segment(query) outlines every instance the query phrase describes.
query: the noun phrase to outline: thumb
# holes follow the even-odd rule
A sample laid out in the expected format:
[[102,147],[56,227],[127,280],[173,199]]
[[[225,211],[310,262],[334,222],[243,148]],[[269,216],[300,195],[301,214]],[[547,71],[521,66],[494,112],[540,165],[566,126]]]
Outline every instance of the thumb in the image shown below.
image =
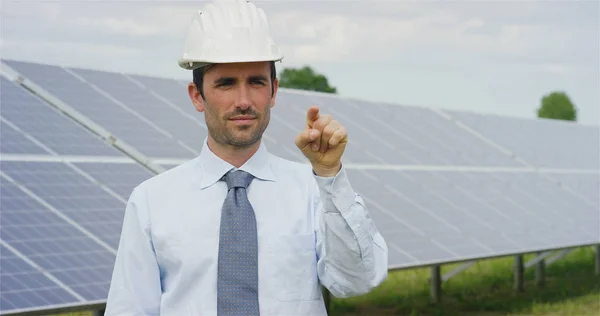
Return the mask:
[[310,144],[314,141],[319,139],[320,137],[320,133],[317,129],[306,128],[299,134],[297,136],[295,140],[295,143],[298,148],[303,151],[310,149]]

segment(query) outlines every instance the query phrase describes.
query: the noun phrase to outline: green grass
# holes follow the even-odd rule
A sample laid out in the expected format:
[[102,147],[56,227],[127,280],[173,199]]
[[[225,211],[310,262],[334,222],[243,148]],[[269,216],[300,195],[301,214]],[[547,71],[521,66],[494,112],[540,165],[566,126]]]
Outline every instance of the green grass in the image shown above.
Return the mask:
[[[513,275],[513,258],[509,257],[480,261],[442,285],[442,302],[438,305],[431,302],[428,285],[429,269],[414,269],[391,272],[383,284],[368,295],[347,299],[332,298],[330,316],[355,316],[416,315],[420,316],[435,315],[495,316],[506,315],[534,315],[553,316],[558,315],[595,316],[600,315],[600,276],[594,275],[594,248],[589,247],[576,249],[565,257],[546,267],[545,285],[539,288],[535,283],[535,267],[526,270],[524,292],[513,291],[514,282]],[[459,264],[442,266],[442,274],[449,271]],[[61,316],[87,316],[92,314],[80,313],[61,314]],[[524,258],[525,262],[534,256],[529,255]]]
[[[430,272],[429,268],[396,271],[391,273],[383,284],[368,295],[347,299],[332,298],[331,316],[382,315],[480,315],[484,316],[511,315],[575,315],[579,316],[600,315],[600,276],[594,275],[594,248],[577,248],[568,255],[546,267],[545,285],[538,287],[535,283],[535,267],[526,270],[524,292],[514,291],[513,257],[500,258],[480,261],[442,285],[442,303],[435,305],[431,299],[428,283]],[[442,274],[451,270],[455,265],[442,266]],[[529,255],[524,258],[525,262],[535,256]]]

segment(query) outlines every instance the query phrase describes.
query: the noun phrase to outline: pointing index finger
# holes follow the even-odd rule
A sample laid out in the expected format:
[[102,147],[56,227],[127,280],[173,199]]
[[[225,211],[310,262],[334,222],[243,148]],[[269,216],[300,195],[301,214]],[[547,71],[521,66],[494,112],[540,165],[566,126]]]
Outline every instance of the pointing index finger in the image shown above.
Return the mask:
[[309,108],[307,112],[307,123],[309,127],[312,127],[313,122],[317,120],[319,117],[319,109],[317,106],[313,106]]

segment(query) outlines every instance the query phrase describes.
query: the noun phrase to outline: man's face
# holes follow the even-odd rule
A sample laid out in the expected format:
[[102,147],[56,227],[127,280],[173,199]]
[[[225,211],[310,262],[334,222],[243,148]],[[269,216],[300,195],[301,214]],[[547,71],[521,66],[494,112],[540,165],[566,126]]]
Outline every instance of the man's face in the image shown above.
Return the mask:
[[190,95],[198,111],[204,112],[209,135],[216,142],[221,145],[245,148],[258,142],[268,125],[270,118],[270,109],[274,104],[278,83],[276,78],[274,85],[274,94],[271,93],[270,66],[269,62],[258,62],[254,63],[238,63],[213,65],[205,74],[203,84],[204,100],[192,84],[190,86]]

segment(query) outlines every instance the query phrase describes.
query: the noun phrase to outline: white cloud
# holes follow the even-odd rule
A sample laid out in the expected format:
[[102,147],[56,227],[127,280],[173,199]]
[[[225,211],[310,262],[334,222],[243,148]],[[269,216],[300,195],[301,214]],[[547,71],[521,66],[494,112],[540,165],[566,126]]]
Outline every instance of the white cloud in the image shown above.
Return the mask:
[[[473,52],[519,53],[526,49],[527,43],[524,38],[533,38],[537,31],[518,24],[499,25],[487,21],[490,17],[470,13],[459,5],[429,3],[374,1],[336,2],[307,2],[264,1],[259,4],[267,11],[274,36],[284,50],[287,59],[299,63],[324,62],[352,62],[367,61],[374,58],[380,60],[393,59],[407,49],[418,47],[441,50],[445,48]],[[45,4],[41,7],[28,11],[25,5],[12,2],[7,11],[11,14],[26,17],[30,20],[44,19],[48,22],[40,21],[40,28],[50,22],[56,28],[70,29],[97,35],[90,37],[90,41],[100,40],[100,36],[130,36],[137,41],[142,37],[152,38],[165,36],[183,41],[191,16],[202,4],[186,1],[174,4],[150,1],[71,3],[55,2]],[[486,28],[500,28],[500,32],[490,33]]]
[[54,20],[61,16],[63,12],[64,5],[58,2],[48,2],[38,1],[34,2],[26,1],[3,1],[2,6],[2,18],[10,18],[33,19],[37,18],[50,19]]
[[476,18],[465,20],[454,12],[436,10],[426,14],[403,18],[390,18],[367,16],[348,16],[333,13],[297,12],[282,12],[270,17],[275,38],[281,43],[289,57],[298,62],[346,62],[367,61],[372,59],[383,60],[395,58],[405,50],[420,47],[443,49],[444,48],[474,52],[519,53],[527,50],[528,40],[540,30],[536,27],[521,25],[499,25],[500,32],[490,33],[482,29],[487,23],[480,18]]
[[538,68],[544,72],[548,73],[557,74],[561,75],[569,73],[571,69],[568,65],[564,64],[554,63],[550,63],[546,64],[543,64]]
[[68,54],[77,51],[78,55],[83,55],[92,53],[96,55],[134,55],[143,53],[140,49],[122,47],[122,46],[80,42],[58,41],[45,41],[8,38],[4,38],[2,42],[3,49],[10,50],[14,50],[18,49],[25,54],[40,51],[44,51],[45,54],[53,55],[54,54]]
[[105,12],[104,14],[97,16],[86,15],[67,21],[77,27],[81,27],[88,28],[92,31],[102,31],[117,34],[133,36],[160,36],[183,37],[191,20],[193,10],[189,7],[160,5],[158,6],[140,6],[136,9],[135,14],[126,15],[121,17],[111,12]]
[[95,31],[100,30],[109,31],[113,33],[123,34],[135,36],[140,36],[159,35],[163,29],[157,25],[143,24],[130,18],[120,19],[111,17],[103,18],[99,18],[79,17],[68,22],[71,23],[78,27],[83,27],[87,28],[91,31]]
[[[11,22],[34,23],[41,27],[46,24],[56,28],[69,28],[79,31],[87,31],[96,34],[104,34],[138,36],[160,36],[164,35],[182,37],[191,17],[191,13],[195,10],[197,5],[190,3],[180,3],[166,6],[163,2],[143,1],[88,1],[60,1],[56,2],[30,1],[7,1],[3,8],[2,18],[12,18]],[[63,37],[69,34],[62,34]]]

